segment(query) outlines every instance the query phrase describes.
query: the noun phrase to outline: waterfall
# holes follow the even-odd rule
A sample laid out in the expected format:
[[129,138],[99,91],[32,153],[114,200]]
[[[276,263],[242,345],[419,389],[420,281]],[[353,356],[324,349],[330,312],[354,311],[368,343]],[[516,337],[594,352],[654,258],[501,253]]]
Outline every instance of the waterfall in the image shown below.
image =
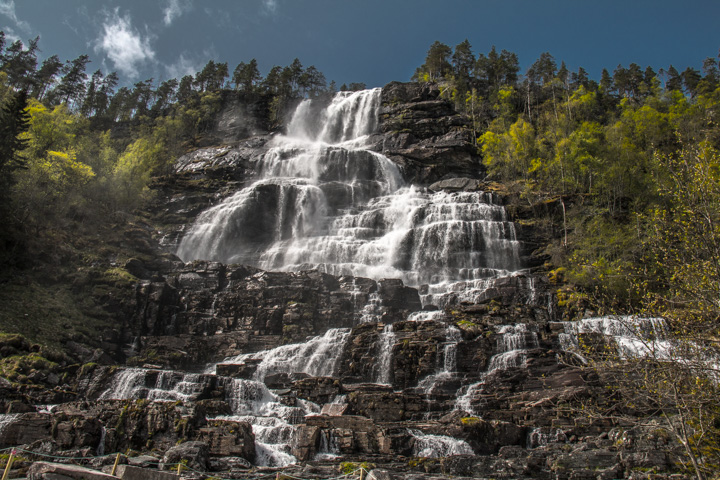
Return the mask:
[[106,427],[102,425],[101,430],[101,434],[100,439],[96,448],[96,455],[99,456],[104,456],[105,452],[105,447],[106,431]]
[[125,368],[116,372],[108,389],[100,395],[99,399],[121,399],[142,398],[136,395],[138,390],[144,387],[145,381],[145,376],[148,371],[147,369],[133,368]]
[[515,325],[506,325],[499,327],[498,332],[496,349],[497,353],[490,359],[490,365],[488,369],[488,373],[498,370],[505,370],[512,368],[524,367],[527,360],[527,348],[538,348],[538,342],[537,333],[533,331],[525,324],[517,324]]
[[254,380],[228,379],[229,383],[226,387],[226,400],[230,405],[233,411],[233,416],[221,416],[215,417],[218,419],[250,423],[256,440],[256,466],[282,467],[296,462],[296,458],[290,453],[296,430],[295,424],[300,423],[307,414],[319,414],[320,407],[307,401],[297,400],[297,406],[289,406],[284,404],[281,398],[272,392],[262,383]]
[[[378,126],[381,89],[339,93],[327,104],[306,100],[298,105],[283,135],[276,135],[257,159],[256,175],[239,190],[202,212],[184,232],[176,253],[183,261],[204,260],[244,264],[267,270],[291,272],[312,269],[338,276],[399,279],[422,292],[422,304],[443,307],[454,303],[480,301],[498,278],[519,274],[522,265],[516,232],[499,197],[485,192],[435,192],[405,183],[397,164],[374,150],[377,139],[372,137]],[[215,387],[222,388],[234,415],[217,418],[251,423],[256,437],[256,465],[283,466],[297,461],[290,450],[298,425],[307,415],[321,412],[319,405],[269,389],[264,382],[272,375],[302,373],[314,376],[334,375],[351,330],[331,327],[323,334],[297,343],[224,360],[233,363],[249,362],[257,365],[252,379],[212,377]],[[189,400],[204,392],[208,375],[126,369],[118,372],[102,398],[145,398],[158,401]],[[457,349],[462,337],[460,330],[449,324],[445,330],[445,341],[438,346],[436,371],[421,382],[419,387],[429,394],[441,392],[448,397],[458,388]],[[442,456],[474,453],[464,441],[413,431],[417,456]],[[380,322],[388,306],[384,306],[378,292],[358,285],[351,295],[357,322]],[[372,376],[377,383],[392,384],[392,349],[397,340],[393,325],[386,325],[377,346],[377,361]],[[337,455],[337,441],[330,431],[320,433],[319,459]],[[443,310],[415,312],[408,321],[444,321]],[[519,343],[509,337],[507,349]],[[209,313],[215,314],[214,302]]]
[[567,443],[567,437],[564,431],[558,428],[544,427],[536,427],[528,435],[526,444],[529,449],[545,446],[551,443]]
[[379,350],[377,363],[375,366],[375,383],[382,384],[390,385],[392,376],[392,350],[395,343],[396,337],[392,324],[385,326],[378,342]]
[[446,436],[439,435],[425,434],[417,430],[409,430],[415,441],[413,451],[413,455],[417,457],[427,457],[434,458],[458,455],[473,455],[474,453],[471,447],[465,441]]
[[[229,379],[229,384],[226,388],[226,400],[232,408],[234,417],[217,417],[238,421],[246,421],[251,424],[256,438],[256,464],[261,466],[276,467],[285,466],[296,462],[296,458],[291,454],[291,446],[296,429],[294,425],[301,422],[306,415],[320,413],[320,407],[312,402],[296,398],[296,406],[285,405],[280,397],[268,389],[263,382],[268,375],[279,373],[305,373],[315,376],[328,376],[334,373],[345,344],[350,333],[350,329],[329,329],[325,335],[314,337],[303,343],[286,345],[252,354],[243,354],[225,361],[234,363],[246,361],[250,359],[260,360],[253,380]],[[333,452],[328,450],[324,454],[329,455]],[[330,441],[328,449],[333,445]]]
[[[159,371],[140,368],[125,368],[116,372],[108,389],[100,395],[99,399],[147,399],[153,401],[186,401],[195,399],[202,394],[208,380],[207,376],[198,374],[182,373],[166,370]],[[152,386],[148,386],[148,377],[150,382]],[[152,376],[156,376],[153,383]]]
[[619,358],[628,358],[651,357],[661,360],[668,360],[673,358],[673,345],[669,338],[667,325],[664,319],[658,318],[642,318],[631,316],[608,316],[606,317],[587,318],[574,322],[562,322],[564,327],[564,333],[559,334],[558,339],[563,350],[577,354],[582,358],[583,353],[580,343],[580,334],[596,333],[613,340]]
[[443,346],[442,355],[437,355],[438,364],[438,368],[436,372],[423,379],[418,385],[425,393],[432,394],[436,389],[445,380],[451,379],[455,376],[457,368],[456,360],[457,354],[457,345],[462,339],[462,335],[459,329],[452,325],[448,325],[445,332],[446,336],[446,340]]
[[313,460],[329,460],[337,458],[339,455],[339,449],[336,438],[331,431],[324,430],[320,430],[320,444],[317,452]]
[[463,387],[459,390],[454,409],[467,412],[471,414],[476,414],[471,402],[475,395],[482,391],[488,375],[493,372],[513,368],[522,368],[526,366],[528,349],[540,347],[537,333],[533,327],[526,324],[499,325],[496,330],[496,344],[495,353],[491,358],[486,372],[482,372],[480,381]]
[[276,136],[258,164],[258,178],[251,184],[200,214],[181,241],[176,254],[185,261],[200,259],[252,265],[266,270],[295,271],[313,269],[336,275],[350,275],[375,279],[400,277],[406,285],[424,288],[423,303],[441,306],[455,302],[477,300],[491,285],[494,278],[515,274],[521,267],[519,245],[513,223],[509,221],[502,203],[494,194],[479,192],[430,192],[422,188],[406,185],[397,166],[385,156],[373,151],[369,136],[377,127],[381,88],[357,92],[340,92],[324,109],[307,99],[297,107],[285,134]]
[[17,413],[15,414],[0,414],[0,435],[8,427],[20,418],[22,414]]
[[324,335],[314,337],[303,343],[285,345],[272,349],[250,354],[243,354],[233,358],[227,359],[222,363],[240,363],[250,360],[260,360],[254,377],[256,381],[263,382],[267,375],[278,373],[305,373],[312,376],[331,376],[335,370],[346,341],[350,334],[350,329],[337,328],[328,330]]

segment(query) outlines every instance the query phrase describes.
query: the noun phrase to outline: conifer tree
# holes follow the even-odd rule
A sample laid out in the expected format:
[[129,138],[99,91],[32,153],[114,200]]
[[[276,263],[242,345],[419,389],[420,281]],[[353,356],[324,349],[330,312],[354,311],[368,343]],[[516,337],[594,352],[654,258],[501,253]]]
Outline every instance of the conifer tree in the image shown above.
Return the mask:
[[21,91],[12,96],[12,97],[3,108],[0,117],[0,175],[4,188],[12,183],[11,178],[12,171],[24,167],[24,160],[20,153],[27,145],[27,140],[20,138],[20,134],[26,131],[29,126],[29,115],[27,112],[27,91]]

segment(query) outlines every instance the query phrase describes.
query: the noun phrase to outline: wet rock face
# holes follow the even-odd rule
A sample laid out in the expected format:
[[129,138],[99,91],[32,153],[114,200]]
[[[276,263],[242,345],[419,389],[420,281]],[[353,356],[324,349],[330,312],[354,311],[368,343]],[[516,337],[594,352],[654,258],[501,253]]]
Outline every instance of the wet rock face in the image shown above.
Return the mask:
[[193,262],[168,275],[165,282],[142,282],[136,288],[136,306],[131,325],[132,334],[141,336],[135,355],[138,362],[187,367],[205,364],[242,353],[264,350],[288,343],[303,341],[309,336],[323,335],[329,328],[349,328],[359,322],[370,295],[377,292],[381,298],[382,319],[391,322],[404,318],[409,312],[421,308],[417,290],[403,286],[401,281],[391,280],[377,282],[349,277],[336,277],[315,271],[294,273],[268,272],[249,267],[208,262]]
[[207,409],[202,406],[193,406],[174,403],[153,403],[142,400],[132,401],[103,400],[91,403],[79,402],[60,405],[50,413],[24,413],[3,429],[0,439],[0,447],[25,445],[51,440],[53,450],[66,451],[87,448],[94,452],[113,452],[133,450],[142,451],[149,449],[167,451],[176,445],[179,440],[188,439],[204,444],[204,455],[241,457],[252,462],[255,456],[255,444],[251,426],[245,422],[206,420]]

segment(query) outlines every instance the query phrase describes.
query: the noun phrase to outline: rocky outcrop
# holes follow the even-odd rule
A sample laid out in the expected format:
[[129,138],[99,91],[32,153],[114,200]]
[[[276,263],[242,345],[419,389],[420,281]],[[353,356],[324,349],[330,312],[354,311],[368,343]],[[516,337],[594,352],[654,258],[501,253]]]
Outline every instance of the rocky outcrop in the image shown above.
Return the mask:
[[[20,414],[4,427],[0,436],[0,447],[23,445],[37,445],[49,441],[43,448],[56,452],[87,450],[93,454],[105,452],[157,450],[166,453],[180,441],[188,439],[203,445],[202,456],[239,457],[251,462],[255,459],[255,442],[251,427],[248,423],[225,420],[206,420],[207,410],[201,405],[184,405],[180,403],[159,403],[142,400],[132,401],[103,400],[92,403],[79,402],[60,405],[51,412]],[[207,470],[206,460],[201,466]]]
[[408,180],[416,183],[429,184],[446,178],[457,177],[480,178],[483,174],[483,168],[473,140],[468,118],[455,112],[450,102],[440,98],[440,88],[434,84],[407,83],[393,82],[383,88],[380,115],[380,123],[377,149],[400,166]]
[[135,312],[129,328],[135,343],[135,364],[147,363],[186,368],[215,361],[238,354],[263,350],[303,340],[309,336],[324,334],[329,328],[349,328],[359,322],[371,294],[376,293],[380,296],[380,318],[388,322],[398,321],[421,307],[417,290],[404,287],[399,280],[376,281],[351,277],[336,277],[315,271],[292,273],[262,271],[251,267],[231,266],[209,262],[193,262],[168,275],[164,282],[141,282],[137,287]]

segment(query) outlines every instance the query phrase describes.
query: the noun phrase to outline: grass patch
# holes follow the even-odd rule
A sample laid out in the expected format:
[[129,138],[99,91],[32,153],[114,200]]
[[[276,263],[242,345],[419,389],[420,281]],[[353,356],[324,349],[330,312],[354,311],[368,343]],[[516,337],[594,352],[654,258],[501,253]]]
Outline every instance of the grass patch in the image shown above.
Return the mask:
[[[55,347],[59,347],[69,339],[95,345],[103,329],[113,325],[106,316],[89,297],[73,295],[68,285],[42,285],[36,282],[30,281],[24,284],[6,283],[0,291],[0,304],[4,305],[0,312],[0,333],[9,334],[20,334],[32,342]],[[97,314],[89,316],[88,312]]]

